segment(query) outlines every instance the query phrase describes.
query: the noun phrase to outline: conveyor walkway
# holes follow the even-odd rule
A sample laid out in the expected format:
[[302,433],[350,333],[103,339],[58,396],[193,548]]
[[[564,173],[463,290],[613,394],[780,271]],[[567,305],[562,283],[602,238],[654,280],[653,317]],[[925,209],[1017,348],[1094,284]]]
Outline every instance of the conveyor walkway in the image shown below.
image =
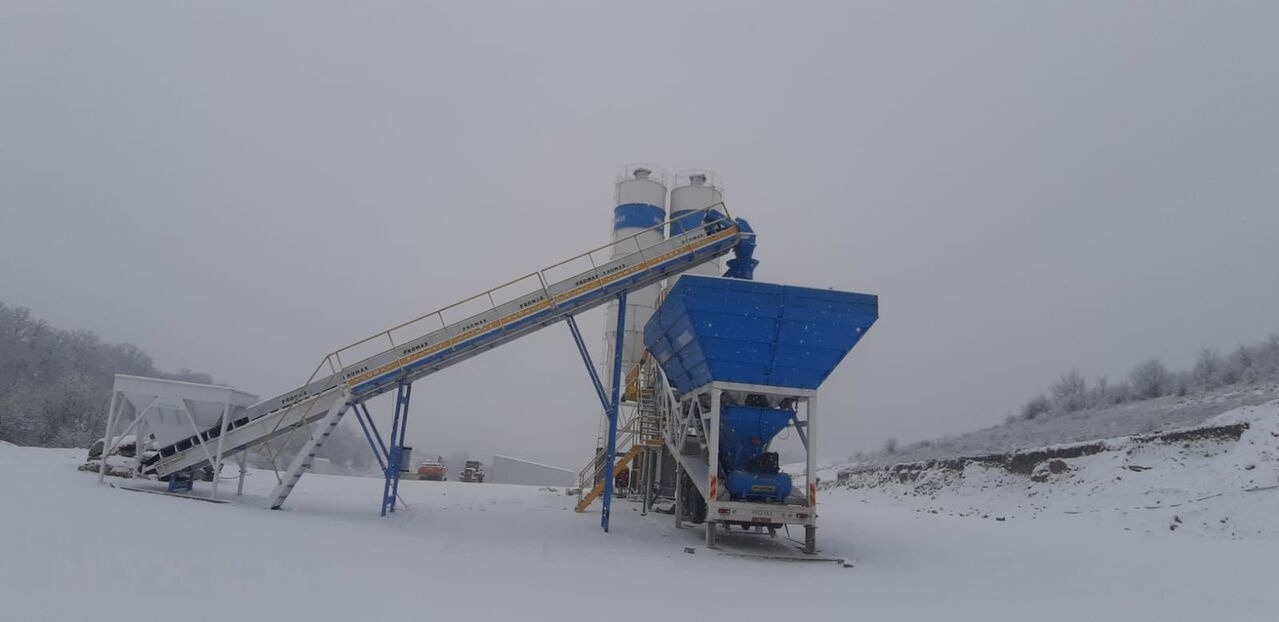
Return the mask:
[[612,300],[620,294],[637,290],[726,254],[754,234],[728,217],[721,204],[703,211],[703,225],[644,247],[639,240],[643,233],[597,248],[447,307],[382,332],[326,356],[304,385],[249,407],[243,417],[229,424],[225,432],[217,426],[166,446],[144,466],[145,470],[162,478],[208,465],[212,456],[207,441],[226,434],[220,445],[224,457],[264,442],[303,425],[323,420],[307,447],[297,457],[276,490],[271,506],[278,507],[309,465],[313,455],[351,405],[359,403]]

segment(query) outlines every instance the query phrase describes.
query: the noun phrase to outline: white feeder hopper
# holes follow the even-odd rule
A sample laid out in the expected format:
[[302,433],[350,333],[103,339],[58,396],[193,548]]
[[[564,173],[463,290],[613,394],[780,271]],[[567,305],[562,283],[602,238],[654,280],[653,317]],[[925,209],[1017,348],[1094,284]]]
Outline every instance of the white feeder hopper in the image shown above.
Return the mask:
[[[222,385],[213,385],[117,374],[114,379],[112,396],[104,439],[103,460],[121,439],[132,436],[140,440],[137,450],[140,456],[146,446],[163,447],[192,437],[193,432],[199,434],[190,442],[207,456],[216,473],[220,469],[224,455],[225,433],[244,419],[246,409],[259,401],[257,396]],[[218,480],[215,476],[212,494],[216,495]],[[101,469],[100,480],[107,470]]]

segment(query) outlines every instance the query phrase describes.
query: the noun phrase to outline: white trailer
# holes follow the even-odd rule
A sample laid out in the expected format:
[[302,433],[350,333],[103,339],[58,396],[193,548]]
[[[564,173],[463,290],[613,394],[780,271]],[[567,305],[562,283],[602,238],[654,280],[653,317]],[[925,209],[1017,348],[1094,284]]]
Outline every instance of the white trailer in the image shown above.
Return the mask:
[[487,480],[493,483],[544,486],[557,486],[570,487],[575,485],[577,480],[577,474],[570,470],[503,455],[494,455],[487,476]]

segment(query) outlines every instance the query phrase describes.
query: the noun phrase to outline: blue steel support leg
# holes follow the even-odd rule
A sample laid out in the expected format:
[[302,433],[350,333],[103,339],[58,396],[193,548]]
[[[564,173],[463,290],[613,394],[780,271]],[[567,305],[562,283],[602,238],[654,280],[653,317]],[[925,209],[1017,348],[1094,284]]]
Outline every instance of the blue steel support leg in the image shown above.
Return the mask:
[[394,469],[398,468],[399,450],[396,443],[397,439],[399,408],[398,409],[399,398],[397,393],[396,409],[391,428],[390,443],[388,448],[387,463],[384,472],[384,489],[380,512],[381,516],[385,516],[388,511],[388,503],[393,505],[394,500],[391,496],[391,480]]
[[381,515],[385,516],[389,512],[393,513],[395,509],[400,469],[403,451],[403,434],[406,422],[409,392],[408,384],[401,382],[398,386],[386,468],[384,472],[384,492],[381,510]]
[[[383,458],[389,458],[389,451],[374,421],[369,412],[366,404],[362,402],[358,406],[364,417],[372,433],[373,437],[377,443],[375,450],[375,454],[379,448]],[[385,469],[385,465],[383,465],[383,470]]]
[[400,420],[399,441],[399,458],[393,478],[391,494],[391,512],[395,511],[396,500],[398,499],[398,485],[400,481],[400,475],[406,465],[402,465],[403,457],[403,444],[406,434],[407,421],[411,395],[411,383],[402,384],[403,394]]
[[601,525],[605,532],[609,532],[609,522],[614,484],[613,472],[616,461],[616,442],[620,401],[620,389],[625,328],[626,302],[626,292],[618,294],[618,311],[616,329],[616,337],[612,367],[612,379],[610,395],[610,406],[607,412],[608,423],[607,457],[605,465],[605,486],[603,496],[603,505]]
[[385,473],[386,465],[384,458],[384,449],[380,447],[381,443],[380,437],[376,440],[370,431],[371,419],[366,425],[365,418],[368,412],[360,410],[362,405],[358,403],[353,406],[352,410],[355,412],[356,418],[373,452],[381,470]]
[[591,359],[589,351],[584,342],[574,316],[569,315],[565,320],[568,325],[594,387],[603,409],[607,413],[610,408],[610,403],[606,394],[599,376]]

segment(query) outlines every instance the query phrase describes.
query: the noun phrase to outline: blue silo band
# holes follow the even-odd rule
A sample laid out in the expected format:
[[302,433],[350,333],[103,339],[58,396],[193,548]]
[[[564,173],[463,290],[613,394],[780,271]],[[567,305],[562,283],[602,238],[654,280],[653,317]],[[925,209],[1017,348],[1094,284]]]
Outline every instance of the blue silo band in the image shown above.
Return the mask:
[[700,213],[698,210],[681,210],[672,214],[672,221],[670,227],[670,235],[673,236],[681,234],[698,226],[701,224],[701,219],[694,215]]
[[655,205],[639,203],[621,204],[615,208],[614,229],[638,228],[642,229],[656,226],[664,221],[665,213],[664,209]]

